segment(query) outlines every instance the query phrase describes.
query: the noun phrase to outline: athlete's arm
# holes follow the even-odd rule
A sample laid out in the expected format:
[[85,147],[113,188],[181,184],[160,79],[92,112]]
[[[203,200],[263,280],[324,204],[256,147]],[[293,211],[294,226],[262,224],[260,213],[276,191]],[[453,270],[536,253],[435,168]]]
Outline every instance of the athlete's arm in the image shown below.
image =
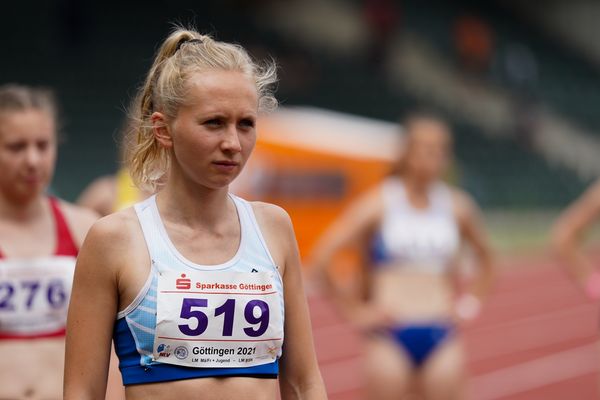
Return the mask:
[[116,179],[112,176],[106,176],[95,179],[88,187],[86,187],[77,200],[77,204],[83,207],[93,210],[103,216],[107,215],[113,212],[117,194],[116,193]]
[[117,271],[126,261],[129,238],[125,224],[113,216],[99,220],[88,234],[78,256],[67,322],[64,399],[89,400],[103,399],[105,395],[111,348],[112,331],[118,306]]
[[314,349],[310,319],[303,284],[299,254],[291,220],[285,211],[278,207],[262,203],[253,203],[258,222],[265,236],[270,251],[282,274],[284,290],[285,318],[284,328],[285,336],[282,357],[280,361],[280,375],[279,380],[282,400],[319,400],[327,398],[323,382],[320,374]]
[[368,262],[359,262],[359,272],[356,277],[361,291],[360,297],[340,288],[330,273],[329,269],[336,254],[342,250],[351,247],[360,251],[359,256],[363,257],[374,230],[381,219],[383,204],[381,193],[381,187],[377,186],[352,203],[342,214],[325,232],[314,247],[311,256],[311,272],[315,274],[316,279],[323,285],[326,293],[330,294],[336,306],[346,318],[355,322],[359,325],[369,325],[369,321],[362,321],[364,316],[368,319],[372,319],[376,322],[382,319],[376,314],[374,310],[365,310],[361,312],[364,308],[368,282]]
[[555,251],[567,268],[569,272],[577,282],[583,285],[594,271],[594,269],[590,262],[586,259],[581,250],[581,243],[582,237],[589,227],[597,220],[600,215],[600,181],[589,189],[565,211],[561,214],[553,227],[552,234],[552,244]]
[[479,208],[470,196],[463,192],[455,190],[454,195],[455,212],[460,231],[461,237],[471,247],[476,258],[477,274],[467,292],[474,296],[480,301],[486,297],[490,291],[493,281],[494,273],[492,253],[484,226],[482,215]]

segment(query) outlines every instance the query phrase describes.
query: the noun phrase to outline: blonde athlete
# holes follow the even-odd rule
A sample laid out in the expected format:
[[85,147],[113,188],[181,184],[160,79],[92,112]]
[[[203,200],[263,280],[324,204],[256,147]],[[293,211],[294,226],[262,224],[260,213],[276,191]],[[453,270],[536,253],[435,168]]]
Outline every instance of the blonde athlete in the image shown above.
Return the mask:
[[[405,121],[406,136],[404,153],[395,173],[357,200],[325,234],[313,253],[314,267],[344,316],[367,334],[367,349],[365,365],[367,380],[367,398],[381,400],[403,399],[412,394],[428,400],[464,398],[464,360],[456,326],[460,321],[475,317],[489,289],[492,275],[491,255],[478,208],[467,194],[441,181],[451,156],[451,136],[446,124],[438,118],[426,115],[414,115]],[[327,269],[336,253],[349,246],[359,249],[363,259],[357,279],[361,292],[357,297],[340,289]],[[462,244],[469,244],[474,251],[477,274],[467,292],[460,295],[456,286],[456,265]]]
[[318,400],[327,398],[315,357],[296,244],[290,219],[282,209],[269,204],[248,202],[229,193],[228,186],[243,168],[255,145],[258,111],[276,105],[269,88],[275,80],[275,67],[259,67],[240,46],[217,41],[191,30],[177,29],[163,42],[139,96],[128,167],[136,184],[159,189],[157,194],[129,208],[101,219],[91,230],[79,256],[69,313],[65,376],[65,399],[99,399],[104,395],[111,342],[115,342],[127,399],[185,399],[189,398],[255,400],[280,398]]
[[46,194],[46,189],[51,181],[55,165],[57,149],[57,129],[56,106],[51,91],[11,84],[0,86],[0,199],[0,350],[2,357],[0,364],[0,399],[61,399],[62,392],[65,325],[76,256],[86,234],[96,217],[93,213]]

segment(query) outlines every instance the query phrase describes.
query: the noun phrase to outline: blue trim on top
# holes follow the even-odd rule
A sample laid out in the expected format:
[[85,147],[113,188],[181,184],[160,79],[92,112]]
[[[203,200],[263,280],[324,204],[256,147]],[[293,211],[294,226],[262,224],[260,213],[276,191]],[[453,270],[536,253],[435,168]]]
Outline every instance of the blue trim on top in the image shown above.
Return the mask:
[[230,377],[251,376],[269,378],[276,378],[279,370],[278,365],[278,361],[254,367],[234,368],[198,368],[188,367],[159,363],[155,363],[145,368],[139,366],[123,368],[121,369],[124,385],[130,385],[171,381],[187,379],[193,379],[209,377]]
[[134,339],[124,318],[117,320],[114,330],[115,351],[120,361],[119,365],[124,385],[130,385],[209,377],[253,376],[267,378],[276,378],[279,372],[278,360],[271,363],[252,367],[234,368],[203,368],[187,367],[162,363],[155,361],[145,366],[140,365],[139,356]]
[[392,258],[386,246],[381,231],[377,231],[373,237],[370,244],[370,252],[369,252],[371,263],[374,267],[375,266],[392,261]]

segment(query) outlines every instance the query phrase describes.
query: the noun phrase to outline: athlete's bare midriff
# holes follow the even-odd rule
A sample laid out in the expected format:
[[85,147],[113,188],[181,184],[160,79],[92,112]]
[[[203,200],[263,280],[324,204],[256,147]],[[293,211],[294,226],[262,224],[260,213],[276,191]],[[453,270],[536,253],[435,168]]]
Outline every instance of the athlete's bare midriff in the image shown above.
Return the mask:
[[371,298],[374,305],[392,317],[394,321],[399,323],[440,320],[446,320],[452,318],[452,304],[453,292],[447,275],[428,272],[417,271],[413,268],[393,267],[389,268],[383,268],[374,272],[372,280]]
[[0,366],[0,400],[9,399],[42,399],[47,400],[62,399],[64,360],[64,353],[65,349],[64,338],[57,338],[6,340],[0,340],[0,352],[2,356],[2,362]]
[[126,388],[126,400],[142,400],[151,399],[172,400],[195,399],[218,400],[225,399],[248,400],[276,400],[278,396],[278,383],[277,379],[243,377],[228,377],[224,378],[200,378],[166,382],[137,385],[131,385]]

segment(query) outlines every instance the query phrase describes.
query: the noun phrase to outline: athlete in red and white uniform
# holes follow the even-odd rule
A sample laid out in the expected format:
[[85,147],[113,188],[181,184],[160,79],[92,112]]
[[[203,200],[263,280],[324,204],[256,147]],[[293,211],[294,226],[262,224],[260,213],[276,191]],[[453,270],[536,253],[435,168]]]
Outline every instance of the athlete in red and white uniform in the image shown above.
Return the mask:
[[67,292],[72,280],[74,265],[78,250],[57,199],[50,196],[47,200],[55,229],[56,248],[52,254],[47,256],[5,257],[0,247],[0,339],[24,339],[54,337],[64,336],[66,316],[64,311]]
[[0,195],[0,351],[3,355],[0,364],[0,399],[62,399],[62,380],[66,315],[77,252],[90,226],[96,218],[94,213],[46,195],[45,191],[53,175],[57,144],[55,108],[51,94],[47,91],[16,85],[0,86]]

